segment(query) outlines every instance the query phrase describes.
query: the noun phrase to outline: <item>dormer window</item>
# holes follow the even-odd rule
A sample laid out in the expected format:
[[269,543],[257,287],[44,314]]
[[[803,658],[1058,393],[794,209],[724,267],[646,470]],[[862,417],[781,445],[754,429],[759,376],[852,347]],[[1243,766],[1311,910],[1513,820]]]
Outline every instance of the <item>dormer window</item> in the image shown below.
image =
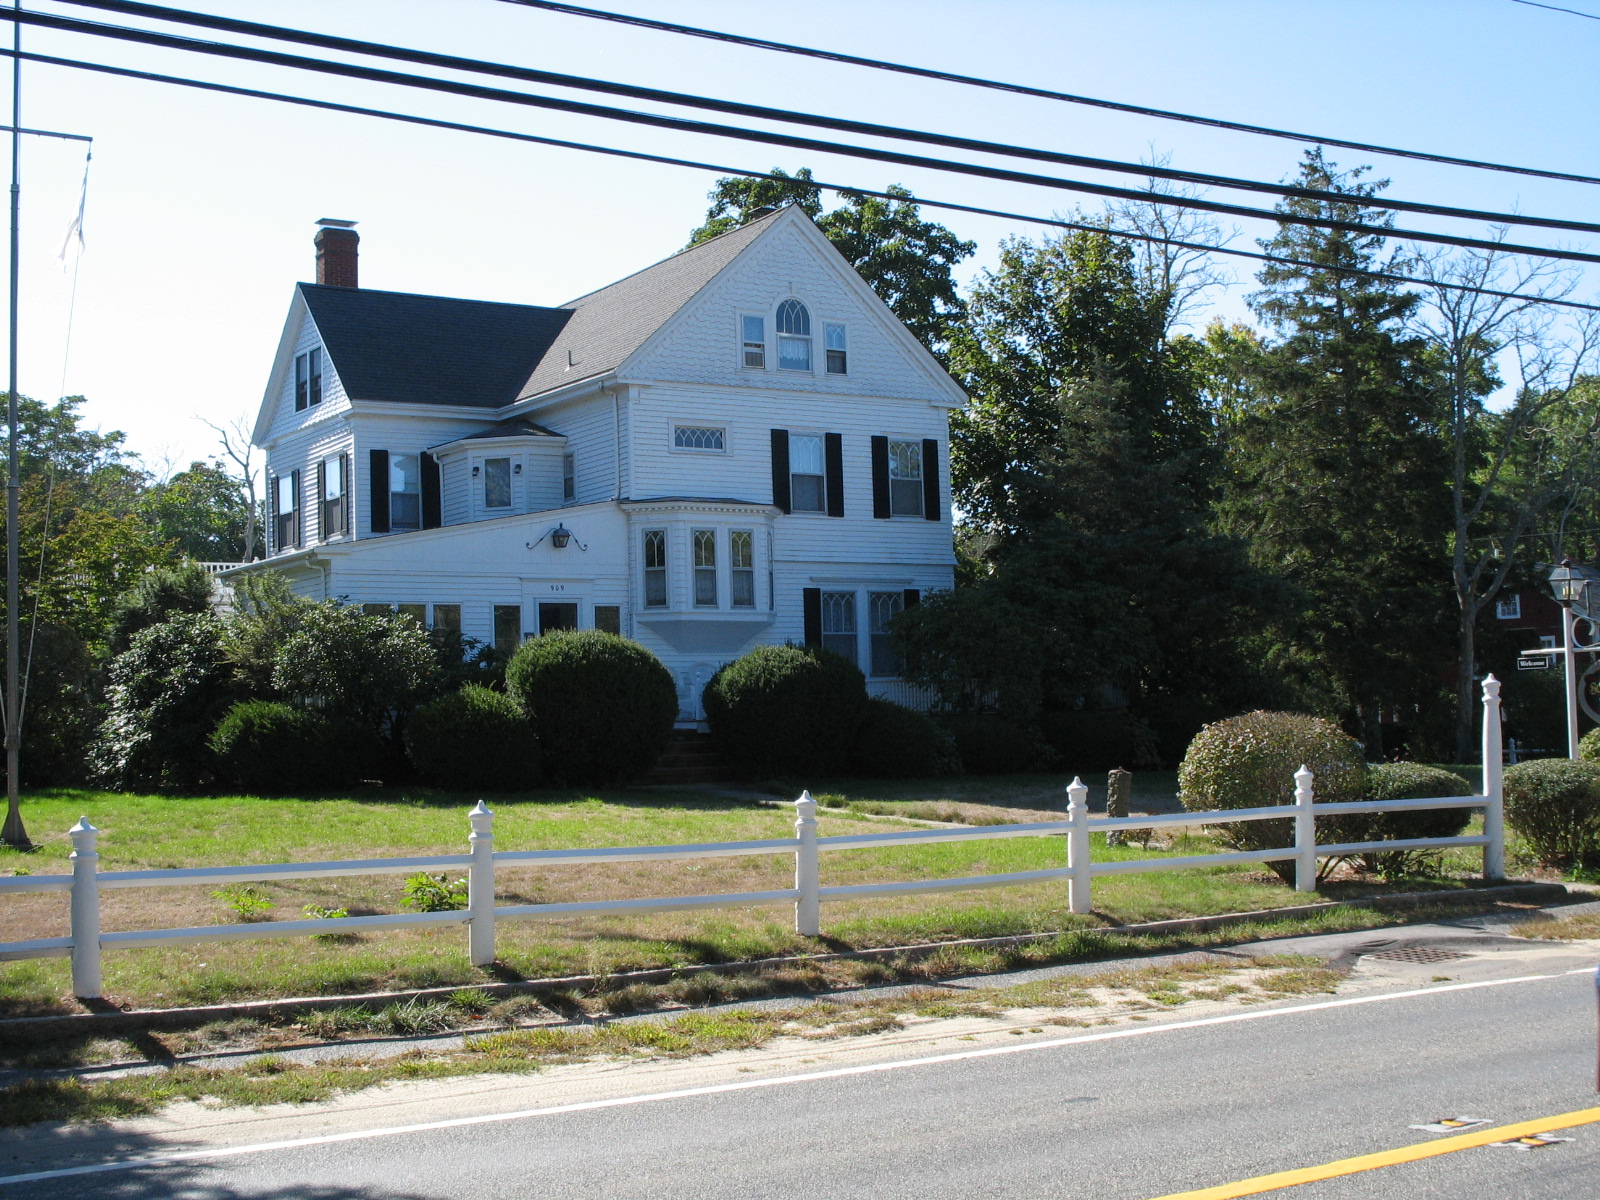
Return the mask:
[[778,308],[776,318],[778,337],[778,365],[780,369],[810,372],[812,368],[811,327],[809,314],[805,306],[797,300],[790,299],[784,301]]
[[766,347],[765,318],[757,315],[746,315],[741,318],[742,350],[742,362],[745,367],[750,368],[764,369],[766,364]]

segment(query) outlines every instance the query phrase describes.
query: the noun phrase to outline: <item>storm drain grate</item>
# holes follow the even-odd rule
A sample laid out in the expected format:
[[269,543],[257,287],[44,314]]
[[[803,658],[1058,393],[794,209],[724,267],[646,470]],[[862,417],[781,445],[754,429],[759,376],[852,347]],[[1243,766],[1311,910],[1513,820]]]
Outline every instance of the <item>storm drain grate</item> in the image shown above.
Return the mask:
[[1460,960],[1470,957],[1462,953],[1446,950],[1423,947],[1412,947],[1374,952],[1364,956],[1370,958],[1415,963],[1435,963]]

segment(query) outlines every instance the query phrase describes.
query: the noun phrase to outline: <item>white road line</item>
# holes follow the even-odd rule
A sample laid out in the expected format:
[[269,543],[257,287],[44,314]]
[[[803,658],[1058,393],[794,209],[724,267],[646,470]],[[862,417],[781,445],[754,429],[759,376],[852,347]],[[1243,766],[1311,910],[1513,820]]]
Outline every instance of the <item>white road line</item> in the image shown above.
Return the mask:
[[795,1084],[1015,1054],[1326,1010],[1462,991],[1565,978],[1572,975],[1593,973],[1586,967],[1551,975],[1536,975],[1456,984],[1245,1012],[1157,1025],[1144,1025],[1054,1039],[948,1053],[926,1057],[585,1102],[413,1124],[228,1147],[184,1151],[0,1177],[2,1185],[171,1165],[194,1161],[395,1136]]

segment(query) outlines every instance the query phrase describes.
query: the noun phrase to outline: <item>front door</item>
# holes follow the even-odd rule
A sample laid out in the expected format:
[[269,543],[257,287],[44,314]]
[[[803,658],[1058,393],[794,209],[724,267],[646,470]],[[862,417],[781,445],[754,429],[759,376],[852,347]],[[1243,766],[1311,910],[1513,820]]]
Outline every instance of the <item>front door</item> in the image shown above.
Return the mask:
[[543,635],[554,630],[578,628],[578,604],[574,602],[542,602],[538,604],[539,624],[538,634]]

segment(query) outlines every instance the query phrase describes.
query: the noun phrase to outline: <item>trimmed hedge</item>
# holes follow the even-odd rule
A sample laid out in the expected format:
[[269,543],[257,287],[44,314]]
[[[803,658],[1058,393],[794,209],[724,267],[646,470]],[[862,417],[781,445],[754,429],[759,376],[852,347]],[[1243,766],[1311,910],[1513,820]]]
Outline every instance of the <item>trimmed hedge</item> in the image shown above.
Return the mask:
[[516,791],[538,786],[540,765],[537,740],[532,725],[517,702],[508,696],[479,685],[470,685],[422,705],[411,715],[404,732],[405,747],[412,764],[423,778],[440,787],[462,790]]
[[1520,763],[1505,770],[1504,785],[1507,822],[1527,841],[1542,865],[1562,869],[1600,864],[1600,764],[1568,759],[1544,759]]
[[1043,740],[1036,728],[990,714],[957,713],[940,716],[939,721],[955,740],[962,771],[968,774],[1009,774],[1048,770],[1057,764],[1056,752]]
[[[1364,799],[1379,801],[1473,795],[1473,786],[1459,775],[1443,769],[1410,762],[1368,764]],[[1367,829],[1361,840],[1396,840],[1458,836],[1469,826],[1475,809],[1463,808],[1372,814],[1366,820]],[[1438,851],[1381,851],[1360,856],[1362,868],[1391,878],[1416,873],[1425,860]]]
[[[1179,770],[1180,800],[1187,810],[1196,811],[1288,805],[1293,802],[1295,772],[1304,764],[1314,773],[1315,800],[1325,803],[1360,800],[1364,792],[1366,765],[1360,744],[1329,721],[1302,714],[1257,711],[1207,725],[1193,738]],[[1218,826],[1217,831],[1228,844],[1243,851],[1289,846],[1293,840],[1291,821],[1265,820]],[[1359,841],[1366,822],[1359,816],[1352,818],[1322,818],[1318,823],[1319,842]],[[1293,859],[1265,864],[1286,881],[1294,881]],[[1326,860],[1323,873],[1332,868],[1334,860]]]
[[1600,763],[1600,726],[1587,732],[1580,740],[1578,747],[1578,756],[1580,760],[1593,763]]
[[902,778],[951,774],[959,770],[960,760],[953,738],[927,715],[879,697],[869,697],[855,739],[852,768],[855,773],[874,778]]
[[702,700],[715,745],[727,761],[746,776],[761,777],[840,773],[849,767],[858,729],[868,710],[864,675],[854,664],[827,651],[810,648],[762,645],[722,667],[705,686]]
[[383,746],[375,732],[360,722],[332,720],[321,714],[277,702],[256,700],[235,704],[221,720],[208,741],[224,778],[233,786],[247,793],[267,795],[323,791],[351,786],[377,773],[383,758]]
[[621,784],[651,768],[664,750],[680,708],[671,672],[648,650],[635,642],[596,630],[562,630],[524,641],[506,667],[507,691],[528,716],[549,778],[556,782],[588,786]]

